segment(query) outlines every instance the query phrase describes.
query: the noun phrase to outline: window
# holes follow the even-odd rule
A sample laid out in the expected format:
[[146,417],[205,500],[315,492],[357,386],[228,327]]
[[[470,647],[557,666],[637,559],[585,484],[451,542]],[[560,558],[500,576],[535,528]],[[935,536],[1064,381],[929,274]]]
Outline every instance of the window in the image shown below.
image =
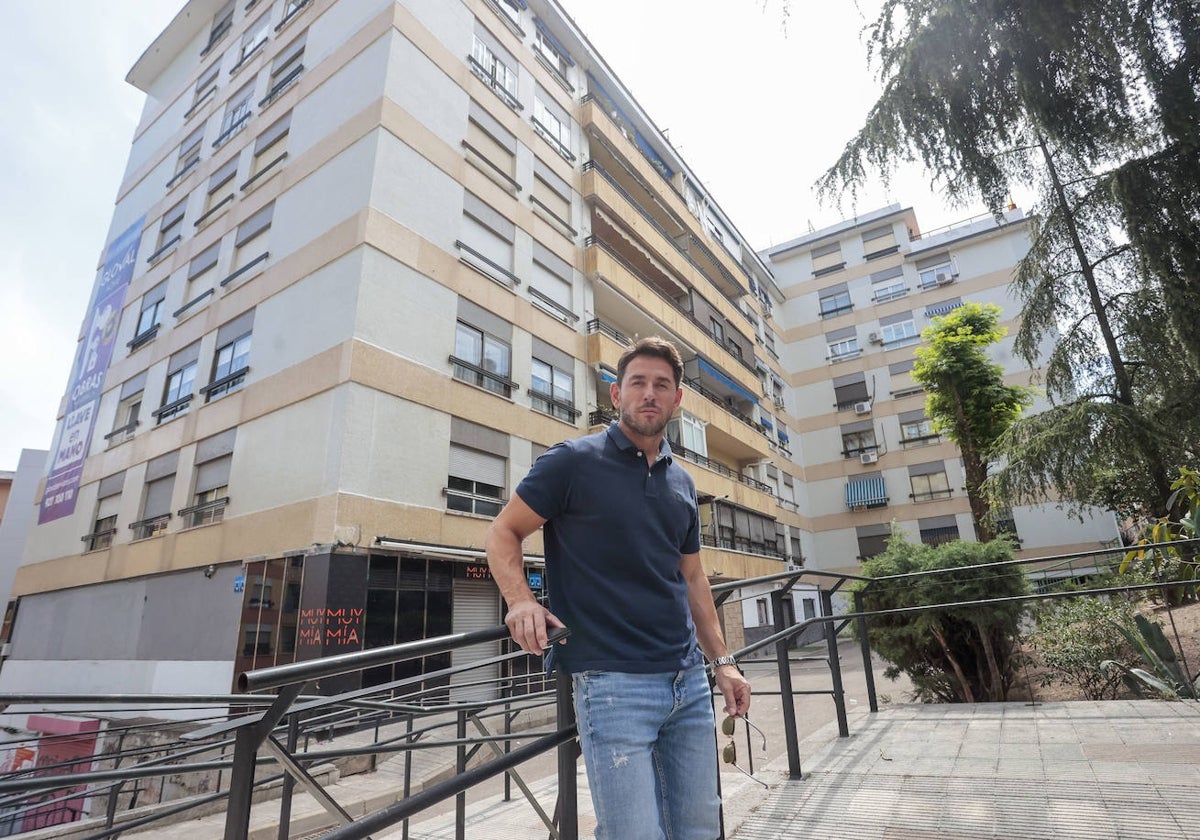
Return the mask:
[[817,277],[837,271],[844,267],[845,263],[841,256],[840,243],[834,242],[813,249],[812,256],[813,274]]
[[828,357],[830,361],[838,361],[859,355],[860,349],[857,336],[850,336],[852,337],[827,342]]
[[207,402],[241,388],[249,371],[248,360],[251,344],[254,311],[251,310],[218,330],[217,345],[210,384],[204,388]]
[[699,418],[681,409],[679,414],[669,422],[666,433],[668,438],[671,442],[681,446],[691,452],[704,457],[708,455],[705,423]]
[[539,158],[534,158],[534,179],[530,199],[536,210],[541,209],[568,234],[573,237],[577,234],[570,224],[571,218],[571,200],[572,192],[570,186]]
[[511,107],[515,109],[521,107],[517,98],[517,77],[512,68],[517,66],[515,61],[495,43],[491,36],[477,29],[474,39],[470,65],[473,73],[483,81]]
[[196,222],[196,227],[200,227],[215,215],[217,211],[228,205],[233,201],[235,193],[235,185],[234,180],[237,170],[239,158],[236,155],[215,171],[210,178],[204,205],[204,212]]
[[818,291],[819,305],[819,313],[821,318],[833,317],[851,311],[853,306],[846,283]]
[[220,240],[218,240],[195,256],[190,262],[187,277],[189,284],[201,278],[214,268],[217,264],[219,256]]
[[956,540],[960,538],[956,517],[952,515],[941,516],[918,519],[918,524],[920,531],[920,539],[925,545],[935,546]]
[[894,253],[898,250],[898,245],[892,225],[885,225],[862,233],[862,240],[865,259],[870,260],[885,256]]
[[467,159],[474,164],[481,164],[478,168],[513,194],[520,191],[520,186],[514,179],[515,172],[516,138],[476,102],[470,101],[466,140],[462,142],[469,153]]
[[208,42],[201,54],[207,54],[215,44],[221,40],[232,28],[235,0],[229,0],[214,16]]
[[724,344],[724,326],[721,320],[714,317],[710,317],[710,334],[716,339],[718,343]]
[[511,349],[508,343],[469,324],[459,320],[456,327],[454,366],[455,378],[509,398],[515,383],[510,381],[511,369]]
[[470,267],[497,282],[509,287],[517,285],[521,282],[512,271],[514,255],[515,224],[471,193],[465,193],[461,237],[456,243],[460,252],[460,259]]
[[252,83],[245,86],[240,90],[228,101],[222,121],[221,132],[212,145],[217,148],[222,145],[243,128],[249,121],[251,114]]
[[193,503],[190,507],[180,511],[180,515],[186,517],[184,527],[189,528],[223,521],[223,516],[229,501],[228,482],[232,455],[226,455],[197,466],[195,491],[193,495]]
[[540,19],[535,18],[535,25],[537,29],[534,40],[534,47],[535,53],[552,72],[561,83],[567,83],[565,87],[570,88],[567,78],[568,69],[574,63],[567,53],[545,27]]
[[469,448],[451,442],[448,482],[445,492],[448,510],[487,516],[495,516],[500,512],[505,497],[504,488],[506,468],[506,459],[497,455]]
[[757,626],[764,626],[770,624],[767,598],[756,598]]
[[243,36],[241,42],[239,56],[234,68],[235,70],[247,61],[267,42],[269,30],[269,13],[264,13],[253,23],[249,27]]
[[187,412],[192,395],[197,366],[199,343],[197,342],[173,355],[168,366],[168,376],[165,384],[161,407],[154,413],[159,424]]
[[171,515],[171,502],[178,459],[178,450],[150,460],[146,467],[146,481],[142,506],[141,520],[130,524],[130,529],[134,531],[134,540],[150,538],[166,531]]
[[152,261],[181,240],[184,217],[186,209],[186,198],[165,212],[160,222],[160,229],[155,252],[151,257]]
[[167,186],[171,186],[199,163],[204,129],[202,124],[181,143],[174,173]]
[[578,319],[573,310],[572,270],[570,264],[536,241],[533,244],[533,259],[532,272],[529,289],[533,302],[565,322],[574,323]]
[[[928,418],[921,416],[915,419],[905,419],[905,414],[900,414],[900,435],[902,445],[906,447],[932,444],[940,441],[940,434],[934,431],[932,421]],[[917,414],[923,414],[918,410]]]
[[856,527],[856,535],[858,547],[858,560],[865,560],[881,553],[886,549],[886,543],[890,535],[890,525],[868,525]]
[[83,537],[87,551],[100,550],[111,546],[117,527],[118,510],[124,481],[124,472],[103,478],[99,483],[97,506],[92,533]]
[[574,358],[535,336],[533,342],[533,357],[531,361],[531,386],[529,391],[533,408],[572,424],[581,412],[574,406]]
[[262,264],[269,256],[266,239],[262,236],[269,231],[272,223],[274,203],[272,202],[253,214],[239,225],[234,243],[235,249],[231,266],[231,273],[220,283],[223,287],[235,279],[247,275],[251,269]]
[[114,446],[132,438],[139,424],[146,373],[143,372],[124,383],[121,390],[120,397],[114,419],[114,428],[105,437],[109,447]]
[[920,342],[920,337],[916,329],[914,320],[909,316],[907,319],[893,323],[881,325],[880,335],[885,346],[896,347],[908,346]]
[[848,458],[861,456],[865,452],[875,453],[878,449],[873,425],[869,420],[861,424],[853,424],[841,427],[841,431],[844,457]]
[[265,107],[276,99],[298,79],[303,70],[303,58],[305,50],[307,33],[303,33],[279,53],[272,64],[269,80],[268,93],[260,103],[260,107]]
[[903,269],[900,265],[871,274],[872,288],[872,297],[874,302],[880,303],[906,296],[908,291],[903,275]]
[[142,301],[135,333],[128,346],[133,350],[137,349],[155,337],[161,324],[167,283],[163,281],[144,295]]
[[281,28],[286,24],[305,7],[312,1],[310,0],[286,0],[284,7],[284,12],[280,23],[275,29]]
[[199,78],[195,87],[193,101],[187,113],[188,117],[217,90],[217,80],[221,62],[218,58],[209,66]]
[[266,624],[245,625],[242,656],[270,656],[273,652],[273,626]]
[[713,503],[714,509],[714,518],[717,528],[717,543],[720,548],[782,558],[778,545],[778,533],[776,520],[739,506],[734,506],[716,499]]
[[948,254],[941,254],[918,261],[916,265],[920,280],[920,288],[929,289],[952,283],[957,276],[957,272],[954,270],[952,260]]
[[266,173],[272,170],[287,157],[287,140],[290,129],[291,110],[264,131],[257,139],[254,147],[249,180],[243,185],[244,189],[260,179]]
[[547,94],[539,89],[534,101],[533,124],[538,134],[548,141],[553,148],[563,157],[572,162],[576,159],[571,150],[571,124],[569,118],[563,110],[549,99]]
[[914,502],[930,501],[950,498],[952,494],[943,462],[937,461],[909,466],[909,470],[911,489],[911,497]]
[[857,403],[870,402],[870,397],[865,379],[865,374],[857,373],[834,378],[833,382],[835,394],[835,406],[839,411],[853,408]]

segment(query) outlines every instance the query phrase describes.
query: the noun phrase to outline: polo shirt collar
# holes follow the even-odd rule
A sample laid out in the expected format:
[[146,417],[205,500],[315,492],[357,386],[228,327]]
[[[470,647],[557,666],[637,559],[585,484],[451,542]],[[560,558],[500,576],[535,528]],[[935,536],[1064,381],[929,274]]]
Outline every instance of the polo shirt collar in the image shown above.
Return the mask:
[[[610,421],[607,433],[614,444],[623,451],[640,451],[637,447],[625,434],[619,427],[619,421]],[[659,447],[658,460],[665,460],[673,463],[673,452],[664,434]]]

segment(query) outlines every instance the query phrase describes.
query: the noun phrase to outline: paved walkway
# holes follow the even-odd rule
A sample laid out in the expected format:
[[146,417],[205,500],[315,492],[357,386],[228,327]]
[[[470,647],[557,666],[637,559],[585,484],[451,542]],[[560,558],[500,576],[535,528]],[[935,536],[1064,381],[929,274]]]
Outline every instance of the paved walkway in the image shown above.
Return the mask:
[[[725,773],[728,840],[856,839],[907,840],[1002,838],[1009,840],[1096,840],[1100,838],[1137,838],[1141,840],[1200,836],[1200,704],[1145,701],[886,706],[876,715],[857,710],[850,717],[851,738],[839,739],[832,724],[802,742],[803,780],[786,779],[787,759],[778,757],[756,773],[770,788]],[[479,802],[468,811],[466,836],[471,840],[541,837],[545,831],[523,803]],[[414,825],[410,840],[453,840],[453,818],[445,816]],[[580,836],[589,837],[594,823],[581,776]],[[552,778],[534,786],[545,798],[553,795]],[[399,831],[376,837],[399,838]]]

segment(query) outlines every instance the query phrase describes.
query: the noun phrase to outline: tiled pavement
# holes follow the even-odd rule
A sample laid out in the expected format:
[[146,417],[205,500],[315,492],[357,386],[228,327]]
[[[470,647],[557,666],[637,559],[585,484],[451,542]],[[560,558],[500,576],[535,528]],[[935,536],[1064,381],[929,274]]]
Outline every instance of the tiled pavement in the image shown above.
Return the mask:
[[[787,757],[777,757],[755,771],[766,787],[728,768],[723,772],[728,840],[812,839],[914,840],[988,838],[1067,840],[1200,837],[1200,704],[1187,702],[1111,701],[1034,704],[886,705],[876,715],[857,708],[850,713],[850,738],[839,739],[834,723],[821,728],[801,742],[802,780],[787,779]],[[466,824],[467,840],[533,840],[549,833],[516,790],[513,802],[487,798],[469,803]],[[388,761],[376,773],[344,778],[329,791],[356,816],[395,800],[400,780]],[[184,838],[221,837],[221,819],[216,816],[128,836]],[[413,822],[410,840],[449,840],[456,835],[453,813]],[[324,815],[306,795],[296,799],[293,838],[318,829]],[[269,804],[255,809],[251,838],[275,837],[269,818],[279,812]],[[583,774],[579,778],[580,837],[590,838],[594,825]],[[552,810],[556,780],[548,777],[530,781],[540,803]],[[372,835],[378,840],[402,837],[398,827]]]

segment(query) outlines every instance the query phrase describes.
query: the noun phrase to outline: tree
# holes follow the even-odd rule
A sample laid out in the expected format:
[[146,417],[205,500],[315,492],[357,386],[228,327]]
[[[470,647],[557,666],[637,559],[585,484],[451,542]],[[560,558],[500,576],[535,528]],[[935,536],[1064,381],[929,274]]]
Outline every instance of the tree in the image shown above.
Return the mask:
[[1047,669],[1042,675],[1041,682],[1044,687],[1057,683],[1077,687],[1088,700],[1116,699],[1123,683],[1121,670],[1103,666],[1103,662],[1113,660],[1128,665],[1135,661],[1134,652],[1127,639],[1116,627],[1134,629],[1135,608],[1131,602],[1122,597],[1108,598],[1080,596],[1052,602],[1038,613],[1036,629],[1029,640]]
[[1011,501],[1036,501],[1055,491],[1077,505],[1094,504],[1161,516],[1175,469],[1195,455],[1200,413],[1186,410],[1200,399],[1200,217],[1200,32],[1194,0],[1082,0],[1068,4],[1037,0],[886,0],[869,36],[884,88],[863,126],[819,183],[824,195],[853,189],[877,169],[886,176],[898,161],[920,161],[955,200],[978,195],[999,215],[1014,182],[1040,186],[1042,208],[1032,227],[1032,246],[1017,275],[1024,302],[1015,348],[1035,364],[1046,346],[1054,347],[1046,369],[1046,392],[1054,408],[1016,422],[997,444],[1007,460],[994,486]]
[[[1019,625],[1025,608],[1019,600],[1005,604],[937,609],[869,618],[867,635],[874,651],[891,663],[884,674],[892,680],[905,673],[914,686],[916,697],[924,702],[965,702],[1004,701],[1013,683],[1019,654]],[[913,545],[894,533],[885,551],[863,562],[863,574],[877,580],[856,582],[851,589],[864,591],[865,610],[879,610],[980,600],[1029,594],[1029,581],[1019,568],[1011,565],[995,565],[1012,559],[1011,545],[1002,540],[987,543],[955,541],[935,546]],[[940,570],[941,574],[888,579],[894,575]]]
[[966,303],[943,316],[935,317],[921,334],[927,344],[917,348],[912,378],[927,389],[926,410],[935,428],[957,444],[963,459],[966,488],[978,539],[985,542],[995,537],[990,501],[984,487],[995,443],[1032,400],[1032,391],[1027,387],[1005,384],[1002,367],[988,359],[985,348],[1003,338],[1008,331],[999,325],[1000,308],[993,304]]

